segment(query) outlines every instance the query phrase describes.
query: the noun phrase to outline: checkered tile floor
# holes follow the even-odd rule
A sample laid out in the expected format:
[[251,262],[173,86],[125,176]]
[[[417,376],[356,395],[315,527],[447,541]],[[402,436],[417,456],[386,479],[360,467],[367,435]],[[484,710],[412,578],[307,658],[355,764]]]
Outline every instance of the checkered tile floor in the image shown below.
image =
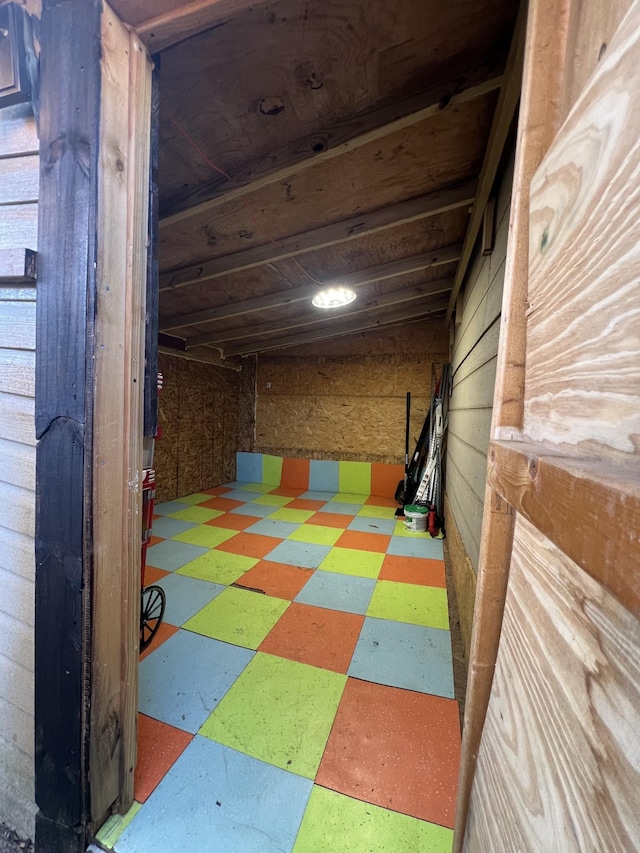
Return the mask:
[[458,709],[455,701],[442,542],[409,531],[394,516],[395,504],[384,498],[275,489],[259,484],[234,483],[157,506],[145,581],[162,585],[167,593],[166,617],[152,646],[141,656],[139,742],[134,808],[123,818],[113,816],[97,838],[118,853],[197,851],[201,853],[309,853],[313,851],[450,853],[460,746]]

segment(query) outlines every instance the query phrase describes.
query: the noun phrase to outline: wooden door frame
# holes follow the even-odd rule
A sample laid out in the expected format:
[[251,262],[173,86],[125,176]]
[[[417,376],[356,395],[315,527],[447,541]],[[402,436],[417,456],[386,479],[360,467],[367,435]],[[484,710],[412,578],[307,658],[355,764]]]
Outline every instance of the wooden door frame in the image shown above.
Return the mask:
[[151,64],[145,47],[100,0],[44,0],[41,33],[40,183],[36,379],[36,540],[35,751],[36,848],[43,851],[84,851],[91,833],[112,809],[125,810],[131,805],[137,738],[137,675],[140,590],[141,502],[145,295],[146,285]]
[[[499,347],[481,541],[454,840],[454,853],[462,851],[476,766],[493,681],[502,624],[517,511],[532,522],[582,568],[605,585],[624,606],[638,614],[640,594],[628,581],[639,548],[629,540],[640,510],[637,495],[623,489],[620,482],[605,484],[598,466],[541,452],[523,439],[524,393],[529,256],[529,197],[531,181],[586,79],[616,28],[625,5],[624,0],[600,10],[589,38],[591,51],[579,50],[582,5],[579,0],[529,0],[522,94],[520,110]],[[609,543],[594,547],[592,533],[595,524],[620,534],[615,555]],[[572,529],[554,524],[554,506],[563,508],[563,517],[577,521]]]

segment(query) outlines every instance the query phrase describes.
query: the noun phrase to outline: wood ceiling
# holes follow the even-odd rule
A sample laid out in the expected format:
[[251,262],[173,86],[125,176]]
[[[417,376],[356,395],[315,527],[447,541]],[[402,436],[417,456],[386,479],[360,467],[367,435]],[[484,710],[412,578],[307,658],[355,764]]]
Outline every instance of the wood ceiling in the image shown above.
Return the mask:
[[[519,98],[522,37],[514,0],[281,0],[252,4],[242,0],[181,3],[176,0],[115,0],[116,11],[137,30],[153,52],[160,47],[160,331],[177,346],[207,360],[216,361],[279,348],[339,335],[438,314],[449,319],[480,227]],[[344,283],[356,290],[357,300],[346,308],[320,313],[309,301],[322,284]]]

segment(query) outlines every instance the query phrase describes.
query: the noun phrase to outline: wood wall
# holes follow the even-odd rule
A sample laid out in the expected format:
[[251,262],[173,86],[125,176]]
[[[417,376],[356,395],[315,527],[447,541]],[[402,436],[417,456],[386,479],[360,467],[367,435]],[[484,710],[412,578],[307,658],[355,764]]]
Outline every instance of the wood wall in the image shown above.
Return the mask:
[[494,391],[509,221],[509,213],[514,161],[512,156],[507,162],[496,191],[494,243],[492,252],[483,256],[479,240],[463,289],[461,309],[457,312],[452,357],[453,383],[450,404],[447,446],[445,513],[449,535],[449,551],[460,616],[465,653],[469,653],[481,534],[487,464]]
[[155,453],[156,481],[156,500],[160,502],[191,494],[235,479],[235,455],[237,450],[254,450],[250,445],[253,431],[252,419],[254,408],[251,360],[247,364],[245,374],[213,365],[160,354],[159,369],[163,376],[163,388],[159,398],[159,423],[162,437],[156,442]]
[[259,356],[257,369],[256,450],[263,453],[299,458],[381,462],[396,464],[404,462],[406,391],[412,393],[410,453],[414,448],[429,406],[434,384],[447,357],[447,334],[442,319],[433,319],[356,335]]
[[[34,406],[36,290],[34,286],[9,284],[0,277],[0,591],[0,783],[0,820],[29,838],[34,835],[34,599],[35,439]],[[0,118],[0,249],[37,249],[38,143],[34,119],[29,104],[2,109]]]

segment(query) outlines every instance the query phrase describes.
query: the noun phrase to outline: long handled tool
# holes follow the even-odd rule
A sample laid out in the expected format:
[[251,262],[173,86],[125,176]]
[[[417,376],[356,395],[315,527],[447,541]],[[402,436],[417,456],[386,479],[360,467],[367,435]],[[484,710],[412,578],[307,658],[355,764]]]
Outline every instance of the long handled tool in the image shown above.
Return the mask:
[[405,441],[405,467],[403,480],[399,481],[395,494],[394,499],[401,505],[395,514],[400,517],[403,513],[403,508],[407,490],[409,466],[409,450],[410,428],[411,393],[407,391],[406,398],[406,418]]

